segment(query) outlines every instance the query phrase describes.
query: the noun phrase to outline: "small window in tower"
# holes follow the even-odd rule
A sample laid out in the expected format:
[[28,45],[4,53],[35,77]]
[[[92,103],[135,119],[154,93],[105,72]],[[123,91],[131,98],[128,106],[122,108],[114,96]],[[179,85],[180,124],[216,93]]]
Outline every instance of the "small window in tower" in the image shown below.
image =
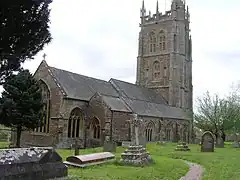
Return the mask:
[[159,43],[158,41],[159,47],[160,52],[167,50],[166,49],[166,38],[165,33],[162,29],[159,33],[159,39],[158,37]]
[[156,52],[156,39],[155,34],[153,31],[150,35],[149,47],[149,51],[152,52]]

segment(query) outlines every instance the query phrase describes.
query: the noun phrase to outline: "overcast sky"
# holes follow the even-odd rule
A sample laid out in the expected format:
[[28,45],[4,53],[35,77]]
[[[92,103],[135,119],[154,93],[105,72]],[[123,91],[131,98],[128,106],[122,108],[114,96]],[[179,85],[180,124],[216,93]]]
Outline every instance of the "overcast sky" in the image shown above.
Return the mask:
[[[43,51],[38,54],[35,60],[25,63],[24,67],[30,69],[33,73],[41,61],[44,51],[47,55],[46,60],[49,65],[85,75],[100,78],[108,81],[111,77],[134,83],[136,78],[136,61],[138,45],[138,38],[140,17],[140,9],[142,0],[58,0],[52,2],[51,23],[51,32],[54,40]],[[240,24],[238,19],[240,16],[240,0],[187,0],[191,15],[191,30],[193,42],[193,75],[194,97],[200,96],[204,92],[208,90],[213,93],[218,93],[223,94],[227,93],[231,84],[240,80]],[[156,0],[145,0],[145,4],[148,12],[150,10],[155,13]],[[165,0],[159,0],[160,11],[165,11]],[[170,9],[170,4],[171,0],[167,0],[167,10]]]

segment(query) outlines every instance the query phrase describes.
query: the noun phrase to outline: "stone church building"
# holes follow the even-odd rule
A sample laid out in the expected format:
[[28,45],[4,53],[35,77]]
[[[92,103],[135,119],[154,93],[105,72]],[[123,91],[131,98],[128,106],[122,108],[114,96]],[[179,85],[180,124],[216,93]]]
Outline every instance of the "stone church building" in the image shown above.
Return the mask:
[[82,148],[87,147],[93,147],[102,145],[106,139],[114,141],[120,144],[123,141],[127,141],[132,140],[133,136],[131,125],[129,121],[137,114],[139,118],[143,120],[140,130],[140,137],[149,142],[161,140],[172,141],[183,140],[188,142],[191,138],[192,126],[192,98],[193,94],[192,79],[192,47],[189,24],[190,24],[188,9],[182,0],[172,0],[171,10],[167,11],[163,14],[158,11],[158,3],[155,14],[146,14],[146,10],[143,2],[141,10],[141,18],[139,38],[139,47],[137,61],[137,77],[136,84],[121,81],[113,78],[107,81],[85,76],[49,66],[45,60],[43,60],[36,71],[34,76],[41,82],[45,106],[44,126],[22,134],[22,146],[54,146],[58,148],[68,148],[77,141]]

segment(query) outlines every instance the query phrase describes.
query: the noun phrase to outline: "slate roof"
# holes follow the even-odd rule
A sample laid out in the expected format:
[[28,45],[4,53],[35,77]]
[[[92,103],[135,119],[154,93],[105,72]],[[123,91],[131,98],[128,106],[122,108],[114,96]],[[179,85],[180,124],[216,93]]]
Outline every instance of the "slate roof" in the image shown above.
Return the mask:
[[76,99],[89,101],[93,95],[97,92],[100,94],[104,94],[110,96],[114,96],[118,97],[119,95],[117,91],[115,89],[109,82],[85,76],[67,71],[59,69],[53,67],[49,67],[51,70],[54,76],[63,88],[67,94],[67,97]]
[[162,96],[158,94],[153,90],[143,87],[130,83],[122,81],[115,79],[110,79],[110,83],[115,87],[122,97],[127,98],[144,101],[158,103],[163,104],[167,104],[167,102]]
[[145,101],[131,99],[127,98],[123,98],[126,103],[127,103],[130,108],[131,106],[132,111],[138,114],[138,115],[154,117],[172,118],[183,119],[188,119],[187,114],[183,109],[179,108],[171,107],[167,105],[163,104],[159,104]]
[[66,93],[67,97],[81,100],[89,101],[94,94],[97,93],[101,95],[103,100],[113,111],[132,112],[139,114],[137,115],[156,117],[162,117],[182,119],[187,119],[186,113],[183,109],[179,108],[169,107],[165,99],[154,91],[137,85],[111,78],[109,82],[102,80],[85,76],[67,71],[59,69],[53,67],[49,67],[54,76],[57,80]]
[[115,111],[128,112],[132,112],[132,111],[122,99],[117,97],[103,96],[102,97],[103,101],[111,108],[111,110]]

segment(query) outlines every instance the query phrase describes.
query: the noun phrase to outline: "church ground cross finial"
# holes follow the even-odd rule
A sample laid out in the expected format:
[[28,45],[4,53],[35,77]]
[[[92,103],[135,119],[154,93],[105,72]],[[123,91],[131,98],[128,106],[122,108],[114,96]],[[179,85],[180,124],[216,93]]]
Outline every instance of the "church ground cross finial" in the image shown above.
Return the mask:
[[47,56],[45,52],[43,55],[43,60],[45,61],[46,60],[46,56]]

